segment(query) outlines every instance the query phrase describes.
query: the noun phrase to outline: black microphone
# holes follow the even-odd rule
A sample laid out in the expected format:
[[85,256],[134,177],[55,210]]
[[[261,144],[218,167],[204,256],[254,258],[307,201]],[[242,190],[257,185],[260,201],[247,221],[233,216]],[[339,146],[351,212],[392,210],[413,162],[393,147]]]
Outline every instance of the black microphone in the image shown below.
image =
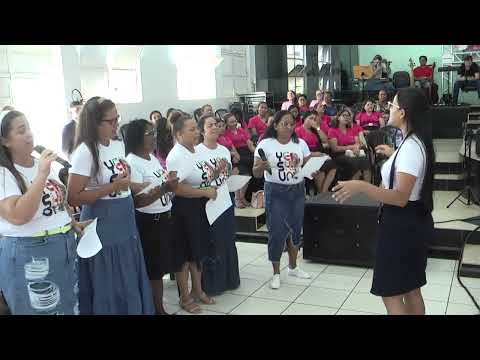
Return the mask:
[[[258,154],[259,154],[263,162],[264,161],[268,161],[266,156],[262,148],[259,148],[258,150]],[[272,173],[271,169],[266,169],[267,172],[271,175],[272,175]]]
[[[71,164],[67,161],[57,156],[57,157],[55,161],[62,165],[65,168],[70,168],[71,166]],[[33,150],[40,154],[46,149],[44,146],[38,145],[34,147]]]

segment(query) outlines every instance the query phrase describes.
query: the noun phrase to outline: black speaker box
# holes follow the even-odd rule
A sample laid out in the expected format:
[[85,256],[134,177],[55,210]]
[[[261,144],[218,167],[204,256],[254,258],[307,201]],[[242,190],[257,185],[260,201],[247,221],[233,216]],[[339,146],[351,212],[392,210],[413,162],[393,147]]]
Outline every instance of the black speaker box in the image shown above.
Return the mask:
[[377,227],[377,218],[379,203],[371,200],[363,194],[356,195],[342,204],[337,203],[332,197],[332,193],[323,193],[306,200],[303,231],[303,237],[304,243],[303,258],[324,263],[343,265],[352,265],[366,267],[372,267],[374,263],[375,246]]

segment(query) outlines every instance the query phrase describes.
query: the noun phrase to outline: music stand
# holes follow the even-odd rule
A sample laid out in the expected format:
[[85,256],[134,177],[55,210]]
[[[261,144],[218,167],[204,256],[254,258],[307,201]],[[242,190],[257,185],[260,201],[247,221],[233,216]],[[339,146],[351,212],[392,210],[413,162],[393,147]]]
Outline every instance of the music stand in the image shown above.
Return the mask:
[[368,65],[354,65],[353,67],[353,71],[354,79],[360,80],[362,85],[362,101],[366,100],[365,99],[365,81],[373,77],[374,73],[372,68]]

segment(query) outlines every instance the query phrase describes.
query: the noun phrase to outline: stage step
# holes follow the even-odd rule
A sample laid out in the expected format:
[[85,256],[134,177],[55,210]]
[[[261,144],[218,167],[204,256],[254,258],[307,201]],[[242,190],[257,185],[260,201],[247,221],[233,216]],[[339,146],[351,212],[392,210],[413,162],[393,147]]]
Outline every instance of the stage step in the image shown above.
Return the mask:
[[237,226],[237,233],[243,233],[254,234],[258,232],[258,229],[262,227],[265,223],[265,209],[258,209],[250,207],[240,209],[242,208],[235,208],[235,215]]
[[459,191],[463,189],[465,184],[465,176],[462,172],[461,174],[434,174],[434,190],[449,191]]

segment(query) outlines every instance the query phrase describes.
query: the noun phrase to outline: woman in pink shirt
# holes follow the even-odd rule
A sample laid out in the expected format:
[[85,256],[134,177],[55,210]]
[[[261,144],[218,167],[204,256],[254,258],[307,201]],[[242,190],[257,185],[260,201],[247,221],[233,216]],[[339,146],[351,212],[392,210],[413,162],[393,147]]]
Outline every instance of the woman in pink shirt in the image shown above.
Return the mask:
[[[237,126],[237,119],[232,113],[226,113],[223,118],[226,124],[226,129],[224,135],[226,137],[231,141],[234,148],[239,155],[239,160],[236,166],[238,169],[238,174],[252,176],[253,159],[253,155],[255,151],[255,146],[250,139],[250,136],[247,131],[242,128]],[[235,193],[235,202],[237,207],[243,208],[249,205],[245,198],[245,195],[248,185],[247,183],[242,189]]]
[[327,135],[330,128],[331,117],[325,113],[325,109],[326,107],[324,104],[321,103],[317,104],[316,109],[315,109],[318,115],[320,129]]
[[319,103],[321,104],[323,100],[323,91],[321,90],[317,90],[316,93],[316,98],[310,102],[310,109],[315,109],[316,107]]
[[288,110],[289,107],[293,105],[297,105],[298,102],[297,101],[296,93],[294,91],[290,90],[287,93],[287,98],[288,100],[282,103],[281,110]]
[[[273,123],[274,117],[274,113],[270,110],[268,110],[267,115],[267,129]],[[259,143],[264,137],[265,133],[262,134],[262,135],[258,137],[257,143]]]
[[268,106],[266,102],[259,102],[257,109],[258,114],[249,119],[248,124],[248,128],[253,138],[257,138],[263,135],[267,127],[267,118]]
[[376,127],[381,128],[385,126],[384,120],[382,116],[382,113],[374,111],[374,104],[371,100],[367,100],[364,104],[362,111],[357,114],[356,119],[357,124],[363,128],[372,126]]
[[337,164],[344,171],[344,176],[350,179],[359,179],[363,172],[363,179],[367,181],[371,181],[370,162],[366,156],[361,156],[361,144],[359,138],[358,131],[351,127],[351,119],[352,115],[349,109],[345,107],[339,112],[337,117],[333,119],[331,127],[328,134],[329,142],[335,160]]
[[310,110],[308,106],[308,101],[306,96],[302,94],[301,93],[298,97],[298,105],[300,113],[301,114],[302,114],[309,111]]
[[[311,153],[311,157],[319,157],[328,156],[326,153],[322,143],[327,142],[327,135],[322,132],[319,128],[318,119],[318,114],[314,111],[303,113],[303,125],[295,129],[295,132],[299,138],[303,139],[307,144]],[[318,192],[327,192],[331,185],[335,177],[336,171],[336,165],[334,161],[329,158],[322,166],[317,174],[314,178],[314,181]]]
[[288,110],[292,115],[295,121],[295,128],[302,126],[302,120],[300,116],[300,111],[298,106],[296,105],[291,105],[288,109]]

